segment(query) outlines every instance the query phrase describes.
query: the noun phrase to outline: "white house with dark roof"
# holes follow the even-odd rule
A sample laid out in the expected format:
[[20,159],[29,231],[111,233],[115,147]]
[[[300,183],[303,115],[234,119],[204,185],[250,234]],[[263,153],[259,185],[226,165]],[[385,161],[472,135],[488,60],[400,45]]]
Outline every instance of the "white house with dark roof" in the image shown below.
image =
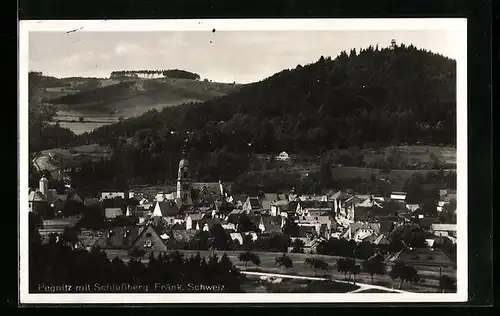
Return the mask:
[[276,160],[279,161],[289,161],[290,159],[290,158],[289,154],[284,151],[282,152],[275,157]]
[[401,202],[405,202],[406,200],[407,193],[405,192],[392,192],[390,196],[390,199],[394,201]]
[[243,205],[242,209],[249,214],[253,214],[257,215],[262,213],[263,210],[262,205],[259,198],[257,197],[248,197],[244,204]]
[[444,237],[452,237],[456,238],[457,226],[456,224],[431,224],[430,228],[431,234],[432,232],[435,236]]

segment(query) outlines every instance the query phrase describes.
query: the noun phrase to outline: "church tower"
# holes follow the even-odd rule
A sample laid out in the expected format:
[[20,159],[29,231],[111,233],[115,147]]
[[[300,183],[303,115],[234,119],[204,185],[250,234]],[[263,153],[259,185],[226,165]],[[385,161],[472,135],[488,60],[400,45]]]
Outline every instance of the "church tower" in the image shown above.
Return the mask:
[[182,149],[181,159],[179,163],[178,171],[177,186],[177,193],[176,197],[179,204],[184,205],[192,205],[191,196],[191,191],[190,182],[191,182],[189,165],[188,161],[186,157],[186,144],[188,140],[187,138],[184,145]]

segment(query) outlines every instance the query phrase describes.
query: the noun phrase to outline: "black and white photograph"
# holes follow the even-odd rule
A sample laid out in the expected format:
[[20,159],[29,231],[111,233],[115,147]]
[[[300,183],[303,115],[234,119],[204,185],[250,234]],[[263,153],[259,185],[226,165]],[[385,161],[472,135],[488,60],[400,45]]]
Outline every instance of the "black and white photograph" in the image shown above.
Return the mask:
[[312,19],[20,21],[19,46],[19,213],[20,289],[21,303],[78,303],[393,302],[458,302],[467,300],[467,28],[466,19]]

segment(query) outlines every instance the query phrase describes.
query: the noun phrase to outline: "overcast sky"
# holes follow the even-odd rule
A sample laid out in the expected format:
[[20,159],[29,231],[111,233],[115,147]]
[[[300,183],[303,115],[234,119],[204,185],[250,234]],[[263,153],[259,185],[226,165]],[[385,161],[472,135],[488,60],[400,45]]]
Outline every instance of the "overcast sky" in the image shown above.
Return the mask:
[[29,70],[40,71],[47,75],[59,77],[87,76],[98,77],[109,77],[111,71],[120,70],[161,69],[182,69],[197,73],[203,78],[221,82],[232,82],[245,83],[259,81],[281,70],[314,62],[322,56],[335,58],[342,50],[357,49],[371,45],[385,47],[390,45],[391,39],[395,39],[398,44],[412,44],[455,59],[461,34],[453,31],[403,31],[399,32],[375,31],[221,31],[212,32],[192,31],[130,32],[41,32],[32,31],[29,35]]

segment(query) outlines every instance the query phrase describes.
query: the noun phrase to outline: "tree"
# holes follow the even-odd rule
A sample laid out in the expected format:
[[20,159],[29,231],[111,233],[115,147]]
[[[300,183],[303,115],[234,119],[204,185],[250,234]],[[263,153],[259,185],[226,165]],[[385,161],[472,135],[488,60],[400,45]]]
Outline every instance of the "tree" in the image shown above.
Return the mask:
[[356,282],[356,275],[360,273],[361,269],[361,266],[356,264],[352,267],[351,272],[352,276],[353,274],[353,283],[355,286]]
[[248,251],[240,253],[239,258],[240,261],[245,263],[245,269],[247,266],[248,262],[250,262],[258,266],[259,266],[261,262],[259,256],[254,253]]
[[456,290],[456,280],[453,278],[447,275],[442,275],[439,280],[439,287],[441,291],[448,292],[455,292]]
[[314,272],[314,275],[316,275],[317,268],[318,269],[325,270],[325,271],[329,269],[330,268],[327,262],[319,258],[306,258],[304,262],[304,264],[312,268]]
[[336,265],[337,269],[339,272],[344,273],[345,280],[347,280],[347,274],[352,272],[353,271],[356,264],[355,265],[355,260],[351,258],[341,258],[337,260]]
[[300,239],[295,239],[292,244],[292,248],[293,247],[291,251],[293,253],[304,253],[304,249],[305,243]]
[[420,281],[420,277],[418,274],[418,272],[414,267],[406,265],[403,261],[397,261],[391,269],[390,276],[393,279],[399,279],[400,283],[399,287],[401,288],[401,286],[404,281],[412,283],[416,283]]
[[128,252],[129,257],[134,260],[136,260],[143,257],[145,254],[146,253],[145,250],[137,247],[132,247]]
[[374,283],[373,276],[376,274],[381,275],[385,274],[386,267],[384,261],[384,259],[382,255],[377,254],[371,257],[363,262],[363,268],[371,277],[372,284]]
[[289,268],[290,268],[293,266],[293,262],[291,258],[285,254],[282,254],[284,255],[275,258],[275,264],[280,267]]

